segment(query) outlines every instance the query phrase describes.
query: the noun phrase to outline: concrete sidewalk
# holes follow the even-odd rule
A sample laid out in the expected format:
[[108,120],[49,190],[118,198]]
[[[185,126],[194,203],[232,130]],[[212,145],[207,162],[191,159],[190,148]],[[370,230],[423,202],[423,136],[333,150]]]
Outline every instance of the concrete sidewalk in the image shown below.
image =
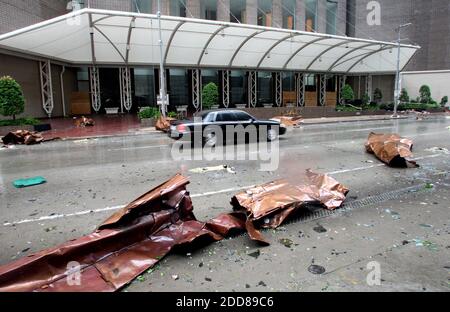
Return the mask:
[[[304,125],[326,124],[348,122],[372,121],[390,120],[394,119],[389,115],[372,115],[368,116],[359,116],[337,117],[332,117],[314,118],[304,119],[302,123]],[[414,117],[409,115],[399,116],[398,120],[399,119],[406,119]]]

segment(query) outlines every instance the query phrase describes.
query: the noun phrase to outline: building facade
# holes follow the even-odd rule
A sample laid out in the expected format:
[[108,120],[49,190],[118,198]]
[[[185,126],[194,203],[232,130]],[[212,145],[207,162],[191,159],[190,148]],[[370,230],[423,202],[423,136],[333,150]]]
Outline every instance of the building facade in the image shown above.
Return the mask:
[[[372,23],[368,19],[377,7],[373,8],[373,1],[362,0],[171,0],[161,0],[161,14],[166,15],[215,20],[227,22],[249,24],[365,38],[386,41],[396,40],[395,27],[404,22],[411,22],[415,24],[404,33],[411,41],[424,47],[407,66],[408,70],[429,70],[450,68],[449,47],[450,22],[444,18],[448,13],[450,1],[446,0],[431,0],[432,4],[424,5],[429,1],[411,0],[379,0],[381,23]],[[12,31],[83,7],[144,13],[157,13],[157,0],[0,0],[0,34]],[[22,84],[27,101],[25,116],[45,117],[46,113],[42,109],[42,100],[39,62],[23,56],[0,50],[0,75],[11,75]],[[51,77],[54,106],[53,116],[68,115],[79,112],[73,110],[72,103],[86,96],[91,89],[88,68],[75,68],[52,64],[49,73]],[[131,75],[133,102],[133,111],[145,106],[155,106],[158,87],[158,68],[132,68]],[[191,71],[187,68],[168,68],[166,74],[168,91],[172,108],[191,103]],[[394,76],[390,75],[368,77],[362,76],[348,77],[348,82],[354,87],[357,98],[361,98],[371,89],[380,88],[384,95],[384,101],[391,101],[393,97]],[[102,105],[107,108],[120,107],[120,69],[112,67],[100,69]],[[265,106],[274,103],[274,72],[257,72],[258,84],[258,106]],[[230,73],[231,105],[246,103],[247,99],[246,72],[235,70]],[[295,73],[285,72],[282,75],[284,104],[288,104],[295,86]],[[203,85],[213,81],[220,86],[220,71],[209,69],[201,71]],[[317,91],[318,75],[310,74],[306,80],[306,89]],[[337,92],[336,78],[328,83],[330,92]],[[314,97],[307,106],[318,106]],[[432,48],[438,42],[439,48]],[[421,18],[425,13],[428,18]]]

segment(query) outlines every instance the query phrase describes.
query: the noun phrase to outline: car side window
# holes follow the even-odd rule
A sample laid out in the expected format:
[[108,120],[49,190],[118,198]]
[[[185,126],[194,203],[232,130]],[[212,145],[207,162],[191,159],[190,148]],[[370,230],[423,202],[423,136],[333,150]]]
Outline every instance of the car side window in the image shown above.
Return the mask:
[[219,112],[221,113],[217,113],[216,120],[216,121],[220,122],[224,122],[235,121],[236,119],[236,118],[233,113],[227,112]]
[[237,112],[235,113],[236,117],[236,120],[239,121],[246,121],[253,120],[253,118],[249,115],[247,113],[241,112]]

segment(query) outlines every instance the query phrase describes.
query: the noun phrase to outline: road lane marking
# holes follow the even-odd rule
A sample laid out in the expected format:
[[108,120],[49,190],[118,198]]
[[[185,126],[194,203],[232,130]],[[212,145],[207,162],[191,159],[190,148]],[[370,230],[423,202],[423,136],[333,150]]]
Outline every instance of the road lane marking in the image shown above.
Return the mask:
[[[69,217],[80,216],[89,214],[94,213],[100,213],[108,211],[123,209],[127,205],[118,205],[120,206],[115,206],[92,210],[86,210],[78,212],[66,214],[61,214],[49,216],[46,216],[34,219],[27,219],[11,222],[7,222],[2,225],[4,226],[11,226],[23,224],[28,223],[33,223],[42,221],[46,221]],[[215,195],[219,194],[228,193],[239,191],[251,188],[256,186],[254,185],[248,185],[250,186],[237,187],[214,191],[196,194],[191,195],[191,198],[197,198]],[[372,169],[373,168],[387,166],[384,164],[377,164],[373,165],[341,170],[327,172],[326,174],[331,175],[336,175],[344,173],[366,170]],[[445,154],[435,154],[431,155],[423,156],[412,159],[416,161],[421,160],[439,157],[443,156]]]

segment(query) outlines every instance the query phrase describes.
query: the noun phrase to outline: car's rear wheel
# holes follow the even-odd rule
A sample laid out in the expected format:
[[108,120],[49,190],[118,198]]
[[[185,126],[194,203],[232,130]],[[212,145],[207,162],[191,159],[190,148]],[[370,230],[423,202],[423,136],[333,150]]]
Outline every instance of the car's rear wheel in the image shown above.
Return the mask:
[[278,139],[278,131],[276,129],[270,128],[269,130],[268,128],[267,135],[267,140],[270,142],[274,141]]

